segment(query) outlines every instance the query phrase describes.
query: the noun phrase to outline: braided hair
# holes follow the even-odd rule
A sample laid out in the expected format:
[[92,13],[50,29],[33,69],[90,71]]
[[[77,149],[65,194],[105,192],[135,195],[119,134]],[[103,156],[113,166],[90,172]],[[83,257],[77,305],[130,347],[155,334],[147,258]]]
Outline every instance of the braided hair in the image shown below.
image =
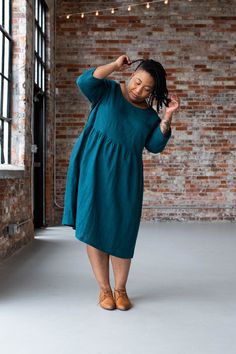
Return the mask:
[[168,97],[168,90],[166,84],[166,72],[162,65],[158,62],[154,60],[150,59],[137,59],[139,60],[135,60],[131,63],[133,63],[137,61],[141,61],[138,65],[135,70],[136,71],[139,69],[143,70],[149,73],[153,78],[155,82],[155,86],[149,97],[147,102],[148,106],[152,107],[154,99],[156,99],[157,103],[156,109],[158,114],[161,107],[162,109],[162,106],[163,102],[167,108],[170,101],[171,101]]

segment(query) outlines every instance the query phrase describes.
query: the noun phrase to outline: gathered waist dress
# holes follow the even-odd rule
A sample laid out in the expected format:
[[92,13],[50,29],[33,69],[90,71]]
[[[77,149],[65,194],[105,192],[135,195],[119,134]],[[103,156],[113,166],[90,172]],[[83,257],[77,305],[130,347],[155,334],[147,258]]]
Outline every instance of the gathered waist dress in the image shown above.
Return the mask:
[[163,151],[172,133],[170,129],[166,137],[160,130],[160,119],[156,111],[151,107],[144,109],[135,106],[125,98],[121,90],[120,84],[113,80],[107,78],[99,79],[93,76],[96,66],[85,71],[76,78],[76,84],[82,93],[91,102],[91,107],[87,121],[83,130],[77,139],[71,152],[66,181],[66,186],[64,198],[64,208],[62,220],[62,224],[71,226],[75,231],[75,236],[79,240],[111,255],[123,258],[133,258],[141,218],[143,197],[143,169],[142,154],[144,147],[153,154]]

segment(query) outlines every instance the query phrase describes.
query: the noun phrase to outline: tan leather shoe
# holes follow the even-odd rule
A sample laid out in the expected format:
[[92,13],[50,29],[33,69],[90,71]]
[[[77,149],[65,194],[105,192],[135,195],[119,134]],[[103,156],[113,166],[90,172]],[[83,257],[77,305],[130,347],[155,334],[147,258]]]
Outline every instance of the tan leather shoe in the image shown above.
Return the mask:
[[132,305],[127,294],[126,289],[118,289],[114,288],[114,297],[116,305],[116,308],[120,310],[127,310],[131,308],[132,306]]
[[112,310],[116,308],[116,305],[114,299],[113,294],[111,289],[102,289],[101,287],[99,297],[99,303],[100,305],[103,309]]

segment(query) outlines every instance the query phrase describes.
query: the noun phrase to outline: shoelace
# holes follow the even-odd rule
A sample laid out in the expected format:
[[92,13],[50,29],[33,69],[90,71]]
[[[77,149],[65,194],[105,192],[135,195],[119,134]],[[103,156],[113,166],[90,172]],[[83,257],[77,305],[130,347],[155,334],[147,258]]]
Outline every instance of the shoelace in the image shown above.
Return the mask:
[[117,295],[116,296],[117,301],[119,298],[120,297],[124,297],[124,296],[128,298],[128,297],[127,293],[125,289],[114,289],[115,292],[119,294]]
[[112,290],[108,289],[104,290],[102,290],[102,294],[101,292],[100,297],[98,304],[100,304],[103,300],[104,302],[104,300],[107,296],[111,297],[109,296],[113,297]]

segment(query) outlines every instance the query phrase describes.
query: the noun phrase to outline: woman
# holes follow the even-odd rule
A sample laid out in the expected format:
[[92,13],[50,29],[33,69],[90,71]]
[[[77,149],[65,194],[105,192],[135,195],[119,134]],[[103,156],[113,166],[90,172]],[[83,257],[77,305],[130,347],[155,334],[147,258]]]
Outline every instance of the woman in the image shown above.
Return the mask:
[[[128,84],[120,84],[113,80],[107,78],[112,72],[126,69],[132,63],[127,55],[122,55],[115,61],[102,66],[90,68],[77,77],[76,83],[80,90],[91,102],[91,109],[84,129],[78,138],[71,153],[67,176],[62,224],[72,226],[77,239],[87,244],[87,253],[95,276],[100,288],[99,303],[102,308],[111,310],[116,308],[122,310],[128,310],[132,306],[126,290],[126,285],[131,262],[134,252],[141,217],[143,194],[143,175],[142,152],[144,147],[153,154],[163,151],[171,135],[171,129],[170,125],[173,113],[179,106],[179,100],[175,95],[168,99],[168,91],[166,87],[166,73],[161,64],[153,60],[142,60],[131,76]],[[114,297],[109,280],[109,261],[110,257],[115,278]],[[167,107],[162,121],[157,114],[163,102]],[[152,108],[154,98],[157,102],[157,110]]]

